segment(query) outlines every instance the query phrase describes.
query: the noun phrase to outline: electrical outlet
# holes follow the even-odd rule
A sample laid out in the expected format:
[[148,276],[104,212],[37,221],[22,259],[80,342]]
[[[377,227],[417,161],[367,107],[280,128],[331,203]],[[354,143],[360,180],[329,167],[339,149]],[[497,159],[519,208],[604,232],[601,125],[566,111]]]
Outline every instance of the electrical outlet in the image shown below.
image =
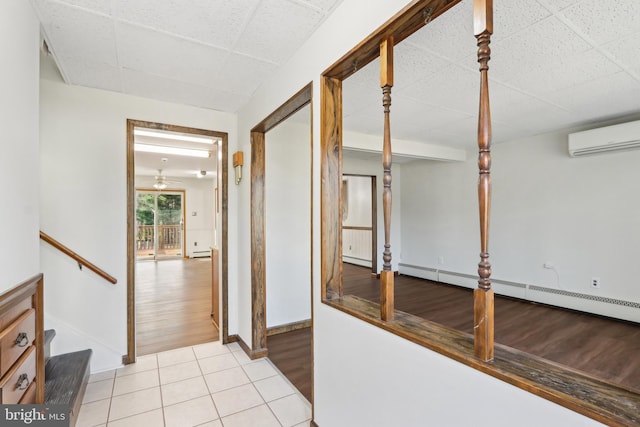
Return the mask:
[[592,287],[595,288],[600,288],[600,278],[598,277],[592,277]]
[[438,260],[439,264],[440,265],[444,265],[444,258],[443,256],[439,256]]

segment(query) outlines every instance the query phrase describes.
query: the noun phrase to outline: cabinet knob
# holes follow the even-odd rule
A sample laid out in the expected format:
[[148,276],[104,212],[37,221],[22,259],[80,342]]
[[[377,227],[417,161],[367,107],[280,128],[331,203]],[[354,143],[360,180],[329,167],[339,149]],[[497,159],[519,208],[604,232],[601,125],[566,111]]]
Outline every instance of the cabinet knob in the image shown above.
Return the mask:
[[28,374],[24,373],[20,375],[16,384],[16,388],[20,390],[24,390],[29,386],[30,382],[28,376]]
[[25,347],[27,344],[28,346],[29,341],[27,333],[23,332],[20,332],[17,337],[14,344],[20,347]]

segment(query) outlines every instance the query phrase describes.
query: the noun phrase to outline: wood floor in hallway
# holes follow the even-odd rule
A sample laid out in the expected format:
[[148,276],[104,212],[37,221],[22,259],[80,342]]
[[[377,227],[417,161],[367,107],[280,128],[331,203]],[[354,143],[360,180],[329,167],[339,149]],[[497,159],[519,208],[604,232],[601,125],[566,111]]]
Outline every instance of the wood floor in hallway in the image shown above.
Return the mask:
[[211,260],[207,258],[198,259],[176,259],[156,261],[140,261],[136,263],[136,281],[135,285],[136,295],[136,347],[138,356],[219,340],[219,333],[211,319]]
[[[497,342],[569,367],[583,371],[590,375],[613,382],[640,394],[640,325],[608,318],[497,296],[495,303],[495,338]],[[473,317],[473,291],[469,289],[401,275],[396,277],[395,296],[396,308],[457,330],[472,333]],[[306,333],[295,331],[268,337],[267,344],[271,359],[293,384],[302,391],[306,384],[311,384],[311,332],[307,329]],[[380,281],[372,278],[369,269],[344,263],[343,268],[343,287],[345,295],[355,295],[375,302],[379,302]]]

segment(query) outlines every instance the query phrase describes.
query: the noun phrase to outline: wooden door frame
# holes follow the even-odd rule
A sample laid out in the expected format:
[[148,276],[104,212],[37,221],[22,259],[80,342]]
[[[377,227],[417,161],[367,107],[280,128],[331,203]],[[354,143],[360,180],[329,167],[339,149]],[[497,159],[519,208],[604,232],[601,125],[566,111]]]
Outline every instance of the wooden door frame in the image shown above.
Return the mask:
[[[265,272],[266,260],[265,217],[265,136],[266,132],[273,128],[307,105],[311,106],[312,94],[312,83],[309,83],[273,112],[251,130],[251,254],[252,268],[251,272],[252,318],[252,339],[249,357],[253,359],[267,356],[266,299],[266,276]],[[310,232],[311,260],[313,259],[313,205],[312,201],[313,193],[313,152],[312,123],[310,123],[311,169],[311,192],[310,201],[311,205]],[[313,262],[310,266],[311,276],[311,300],[312,304],[311,315],[313,323]],[[312,120],[312,112],[309,119]]]
[[342,176],[348,176],[370,178],[371,192],[371,207],[372,249],[371,274],[374,276],[379,277],[377,258],[378,254],[377,253],[377,176],[373,175],[343,173]]
[[135,197],[134,128],[139,127],[165,131],[196,134],[214,137],[220,140],[218,148],[220,157],[217,167],[217,172],[222,179],[221,198],[221,249],[221,277],[220,288],[222,307],[222,328],[219,332],[221,341],[226,344],[229,340],[228,327],[228,133],[139,120],[127,119],[126,127],[127,137],[126,145],[127,159],[127,259],[127,354],[123,356],[123,365],[136,362],[135,317]]

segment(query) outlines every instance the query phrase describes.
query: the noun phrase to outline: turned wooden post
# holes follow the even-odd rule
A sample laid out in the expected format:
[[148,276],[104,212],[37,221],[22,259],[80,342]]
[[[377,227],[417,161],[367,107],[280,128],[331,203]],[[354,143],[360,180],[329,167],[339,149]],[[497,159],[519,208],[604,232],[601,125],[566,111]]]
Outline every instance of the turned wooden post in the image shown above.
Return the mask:
[[490,106],[488,84],[488,63],[490,59],[490,40],[493,29],[493,13],[492,0],[474,0],[474,34],[477,40],[479,69],[480,73],[480,96],[478,126],[478,138],[479,156],[478,160],[479,174],[478,188],[481,250],[478,268],[479,279],[478,288],[474,290],[474,353],[477,358],[486,361],[493,359],[494,353],[494,293],[491,287],[491,267],[488,249],[490,214],[491,188],[490,172],[491,164],[490,146],[491,142],[491,129]]
[[380,85],[382,89],[384,113],[384,137],[382,159],[384,173],[383,180],[383,207],[385,239],[383,257],[383,269],[380,274],[381,280],[381,293],[380,297],[381,319],[386,322],[394,319],[394,276],[391,265],[390,234],[391,218],[392,196],[391,184],[392,178],[391,174],[392,156],[390,130],[390,119],[391,89],[393,85],[393,37],[389,36],[382,41],[380,47]]

